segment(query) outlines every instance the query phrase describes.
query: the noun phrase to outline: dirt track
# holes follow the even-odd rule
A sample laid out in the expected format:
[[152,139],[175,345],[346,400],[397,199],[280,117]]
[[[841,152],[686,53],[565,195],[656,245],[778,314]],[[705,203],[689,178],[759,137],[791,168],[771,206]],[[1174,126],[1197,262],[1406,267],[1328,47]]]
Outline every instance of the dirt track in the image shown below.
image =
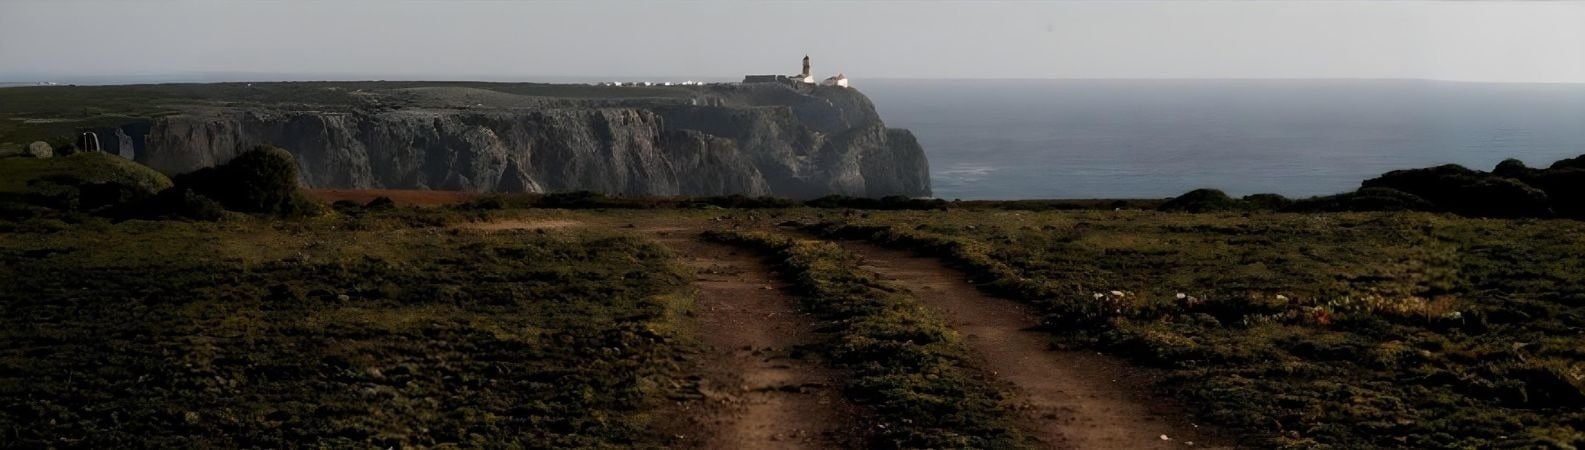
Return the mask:
[[694,296],[699,336],[710,351],[704,356],[702,392],[715,403],[694,420],[701,430],[715,430],[703,438],[702,448],[721,449],[775,448],[812,449],[847,447],[856,444],[854,408],[841,397],[840,380],[820,363],[795,356],[799,346],[816,343],[811,319],[798,313],[795,300],[786,293],[785,286],[770,273],[758,257],[726,246],[699,241],[695,231],[657,234],[659,240],[681,256],[698,274]]
[[1029,329],[1037,325],[1037,315],[1026,305],[981,294],[962,273],[944,266],[937,260],[860,243],[844,242],[844,247],[863,255],[865,268],[914,293],[923,304],[941,314],[956,331],[963,335],[981,369],[1011,385],[1012,404],[1024,412],[1025,429],[1051,447],[1086,449],[1171,449],[1211,447],[1209,432],[1186,422],[1176,408],[1137,388],[1152,386],[1151,380],[1121,362],[1089,352],[1052,350],[1049,335]]
[[661,418],[684,448],[726,450],[771,448],[784,449],[857,448],[862,437],[854,407],[841,396],[841,382],[837,375],[818,361],[801,358],[799,347],[816,343],[812,319],[798,312],[797,302],[757,255],[699,239],[701,229],[691,224],[653,225],[631,228],[609,223],[593,224],[570,220],[516,220],[461,225],[475,230],[552,229],[582,226],[602,227],[644,234],[670,248],[696,275],[693,285],[695,332],[705,346],[696,387],[703,400],[679,402],[669,413],[683,416]]
[[[757,255],[698,239],[702,227],[695,223],[672,222],[630,228],[565,220],[527,220],[468,225],[481,230],[536,229],[593,226],[643,233],[667,246],[698,274],[694,284],[697,333],[707,348],[698,385],[705,401],[679,403],[681,417],[668,420],[687,447],[713,449],[854,447],[859,445],[858,410],[841,397],[839,375],[815,361],[796,357],[798,347],[816,342],[811,318],[798,313],[796,301]],[[1038,316],[1027,305],[981,294],[964,275],[937,260],[857,242],[842,243],[865,258],[864,268],[914,293],[923,304],[941,314],[965,339],[979,368],[1008,386],[1010,407],[1021,411],[1021,427],[1050,448],[1103,449],[1154,449],[1219,448],[1212,431],[1189,423],[1179,408],[1143,389],[1154,384],[1147,371],[1135,369],[1116,359],[1089,352],[1052,350],[1049,335],[1033,330]]]

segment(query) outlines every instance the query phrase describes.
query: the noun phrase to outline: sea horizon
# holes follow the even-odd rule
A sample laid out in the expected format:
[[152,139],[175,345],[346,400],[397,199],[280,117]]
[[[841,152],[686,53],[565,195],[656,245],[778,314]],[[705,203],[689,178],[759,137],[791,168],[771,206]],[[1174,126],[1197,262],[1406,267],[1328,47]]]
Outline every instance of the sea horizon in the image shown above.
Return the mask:
[[[1166,198],[1197,188],[1221,189],[1235,196],[1262,193],[1304,197],[1350,191],[1364,180],[1391,170],[1454,164],[1487,171],[1503,159],[1516,158],[1538,167],[1585,152],[1585,83],[1522,83],[1415,79],[1208,79],[1168,78],[950,79],[853,77],[853,87],[870,97],[888,127],[909,129],[918,137],[928,159],[936,198],[974,200],[1120,198]],[[231,79],[202,79],[172,75],[100,78],[125,84],[272,81],[346,81],[381,78],[353,75],[235,73]],[[606,81],[736,81],[725,77],[543,77],[465,79],[496,82],[592,83]],[[63,79],[59,84],[88,84],[89,79]]]

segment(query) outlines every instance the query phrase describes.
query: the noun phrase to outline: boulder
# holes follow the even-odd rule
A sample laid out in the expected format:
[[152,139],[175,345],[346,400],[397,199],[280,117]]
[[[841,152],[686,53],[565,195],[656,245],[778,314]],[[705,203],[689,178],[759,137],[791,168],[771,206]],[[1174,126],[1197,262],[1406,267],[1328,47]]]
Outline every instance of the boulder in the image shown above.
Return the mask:
[[35,158],[50,158],[54,156],[54,150],[48,143],[41,141],[35,141],[28,145],[26,151],[27,154]]

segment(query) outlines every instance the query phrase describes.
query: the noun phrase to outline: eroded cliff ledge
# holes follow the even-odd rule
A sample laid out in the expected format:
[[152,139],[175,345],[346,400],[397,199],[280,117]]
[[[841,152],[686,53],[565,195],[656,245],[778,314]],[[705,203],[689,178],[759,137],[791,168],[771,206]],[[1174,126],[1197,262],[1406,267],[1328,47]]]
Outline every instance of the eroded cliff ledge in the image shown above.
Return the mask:
[[297,155],[305,187],[333,188],[441,189],[498,192],[546,192],[584,190],[633,195],[770,195],[803,198],[832,194],[864,196],[930,196],[928,165],[922,150],[909,131],[886,128],[868,99],[855,89],[777,84],[674,86],[644,88],[569,86],[572,95],[541,84],[529,91],[510,84],[471,83],[466,85],[367,87],[354,91],[332,85],[313,87],[333,91],[336,102],[186,105],[177,113],[113,131],[115,151],[162,171],[176,173],[220,163],[253,146],[272,143]]

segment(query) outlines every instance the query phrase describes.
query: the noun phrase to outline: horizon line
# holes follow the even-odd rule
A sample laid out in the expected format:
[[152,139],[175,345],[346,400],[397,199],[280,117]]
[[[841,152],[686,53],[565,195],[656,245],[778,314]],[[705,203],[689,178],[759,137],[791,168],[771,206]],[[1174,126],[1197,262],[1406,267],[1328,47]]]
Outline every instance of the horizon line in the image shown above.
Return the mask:
[[[739,76],[661,75],[632,76],[588,75],[529,75],[518,77],[507,75],[396,75],[384,76],[373,74],[339,73],[291,73],[232,71],[195,71],[183,72],[113,75],[55,75],[20,73],[0,74],[0,84],[28,84],[49,83],[84,85],[179,84],[228,83],[243,82],[365,82],[378,81],[401,82],[455,82],[572,84],[569,80],[637,82],[653,81],[692,80],[702,81],[739,79]],[[1576,85],[1585,81],[1506,81],[1400,77],[933,77],[881,76],[866,78],[860,76],[857,80],[904,81],[1194,81],[1395,81],[1495,84]],[[239,78],[255,75],[262,78]],[[226,77],[229,79],[211,79],[214,77]]]

